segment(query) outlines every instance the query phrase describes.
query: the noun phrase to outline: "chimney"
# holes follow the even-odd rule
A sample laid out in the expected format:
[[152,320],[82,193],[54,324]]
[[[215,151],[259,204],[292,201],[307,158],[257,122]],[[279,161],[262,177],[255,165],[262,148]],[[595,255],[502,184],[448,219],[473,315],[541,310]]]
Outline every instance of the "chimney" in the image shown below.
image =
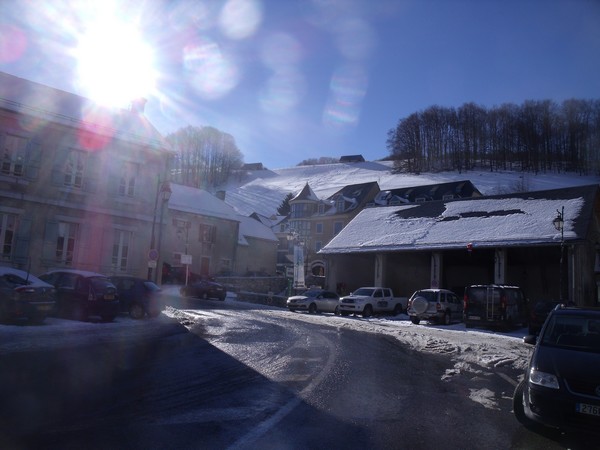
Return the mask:
[[145,104],[147,103],[147,99],[143,98],[138,98],[133,100],[132,99],[130,106],[130,112],[134,113],[143,114],[145,109]]
[[216,197],[223,201],[225,201],[226,191],[222,190],[220,190],[215,193],[215,195]]

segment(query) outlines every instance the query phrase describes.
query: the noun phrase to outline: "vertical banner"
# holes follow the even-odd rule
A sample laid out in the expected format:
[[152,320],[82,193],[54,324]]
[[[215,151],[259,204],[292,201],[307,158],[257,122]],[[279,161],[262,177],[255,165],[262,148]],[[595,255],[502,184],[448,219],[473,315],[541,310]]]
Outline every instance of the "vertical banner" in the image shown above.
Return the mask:
[[305,288],[304,265],[304,260],[303,247],[299,245],[295,244],[294,247],[294,281],[293,285],[294,289]]

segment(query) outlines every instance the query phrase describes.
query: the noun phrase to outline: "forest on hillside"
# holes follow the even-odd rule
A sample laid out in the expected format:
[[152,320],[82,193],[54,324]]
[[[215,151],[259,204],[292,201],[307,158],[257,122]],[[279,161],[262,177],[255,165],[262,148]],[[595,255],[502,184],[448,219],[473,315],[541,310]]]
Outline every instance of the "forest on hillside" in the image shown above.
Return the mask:
[[442,170],[464,171],[482,167],[491,170],[520,170],[536,173],[559,172],[573,172],[583,175],[600,175],[600,100],[585,100],[571,99],[558,104],[550,100],[526,101],[520,105],[509,103],[488,109],[473,103],[466,103],[458,108],[434,106],[400,119],[396,127],[388,131],[387,147],[397,170],[415,173]]

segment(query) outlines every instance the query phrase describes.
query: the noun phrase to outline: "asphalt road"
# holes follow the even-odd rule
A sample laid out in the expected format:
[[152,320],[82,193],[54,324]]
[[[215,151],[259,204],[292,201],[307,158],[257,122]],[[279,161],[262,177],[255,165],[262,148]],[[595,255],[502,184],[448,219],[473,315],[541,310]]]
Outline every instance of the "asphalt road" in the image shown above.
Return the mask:
[[[4,352],[0,356],[0,448],[5,449],[114,449],[186,449],[227,448],[296,449],[316,448],[429,449],[534,449],[593,448],[588,441],[576,442],[562,435],[532,433],[521,426],[511,413],[512,382],[519,374],[484,368],[444,378],[454,364],[445,355],[426,355],[404,347],[389,337],[317,325],[295,320],[294,313],[284,320],[269,314],[269,309],[210,301],[197,301],[179,317],[180,323],[166,320],[149,320],[137,325],[145,333],[116,332],[82,343],[21,351]],[[471,400],[471,392],[488,388],[496,400],[496,407],[486,407]],[[37,332],[48,332],[55,324],[34,328],[22,327],[33,340]],[[123,331],[130,322],[122,320]]]

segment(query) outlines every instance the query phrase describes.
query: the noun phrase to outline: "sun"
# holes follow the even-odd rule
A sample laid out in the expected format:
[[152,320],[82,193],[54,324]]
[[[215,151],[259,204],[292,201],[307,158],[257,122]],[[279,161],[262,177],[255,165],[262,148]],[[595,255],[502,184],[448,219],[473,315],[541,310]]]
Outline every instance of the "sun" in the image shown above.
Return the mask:
[[155,88],[156,76],[156,70],[154,66],[154,55],[151,47],[145,43],[135,25],[129,24],[104,14],[94,20],[84,31],[79,39],[75,54],[77,65],[78,85],[84,95],[94,101],[110,107],[127,107],[131,101],[141,97],[147,98]]

